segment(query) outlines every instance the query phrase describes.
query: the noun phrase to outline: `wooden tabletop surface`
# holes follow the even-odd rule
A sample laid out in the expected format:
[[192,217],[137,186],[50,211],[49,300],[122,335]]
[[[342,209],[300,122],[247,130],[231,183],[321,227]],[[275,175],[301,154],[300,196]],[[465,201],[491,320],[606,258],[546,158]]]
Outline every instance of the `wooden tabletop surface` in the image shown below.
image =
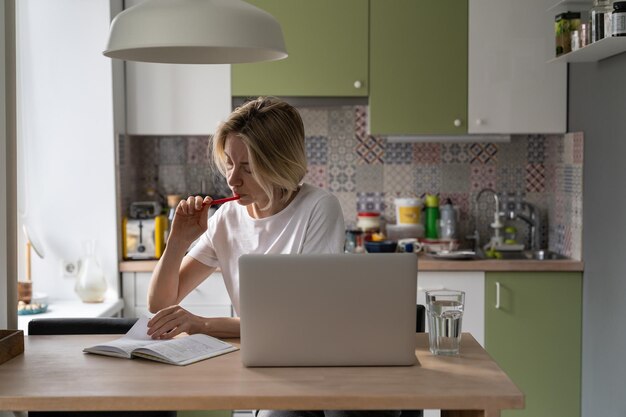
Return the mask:
[[443,413],[448,416],[498,416],[500,409],[523,408],[525,397],[469,333],[464,333],[460,357],[434,356],[429,352],[427,334],[416,334],[418,365],[406,367],[352,367],[244,368],[238,351],[183,367],[168,365],[141,359],[128,360],[82,353],[84,347],[115,339],[114,335],[51,336],[26,336],[24,354],[0,365],[0,410],[139,410],[162,409],[168,410],[279,409],[431,409],[458,410]]

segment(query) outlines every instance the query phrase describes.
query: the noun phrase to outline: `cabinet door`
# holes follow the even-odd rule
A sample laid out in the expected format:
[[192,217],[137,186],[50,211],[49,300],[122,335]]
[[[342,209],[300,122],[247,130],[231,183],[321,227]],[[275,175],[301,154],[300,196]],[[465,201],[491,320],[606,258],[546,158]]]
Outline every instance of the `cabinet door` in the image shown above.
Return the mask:
[[[127,133],[137,135],[205,135],[214,133],[219,122],[225,119],[231,111],[230,65],[206,65],[162,64],[126,61],[126,107]],[[126,0],[127,8],[142,2],[144,0]]]
[[370,133],[375,134],[457,134],[466,133],[467,103],[467,0],[444,0],[432,2],[409,0],[370,0]]
[[[582,287],[582,273],[575,272],[511,273],[487,272],[486,276],[485,299],[485,348],[525,395],[525,410],[501,412],[503,416],[530,416],[573,417],[580,416],[581,378]],[[499,306],[496,306],[499,288]]]
[[[225,287],[222,275],[218,272],[214,273],[183,299],[180,305],[195,314],[207,317],[226,316],[231,316],[232,312],[230,298]],[[138,317],[143,314],[148,314],[147,303],[147,294],[152,273],[147,272],[143,273],[122,273],[122,279],[124,304],[124,317]]]
[[368,0],[246,0],[250,3],[265,10],[274,16],[281,24],[289,57],[279,61],[245,64],[232,65],[232,96],[256,96],[263,95],[286,96],[368,96]]
[[547,63],[555,54],[554,25],[554,13],[546,12],[546,0],[498,0],[470,0],[469,5],[469,92],[468,133],[562,133],[566,131],[567,63]]

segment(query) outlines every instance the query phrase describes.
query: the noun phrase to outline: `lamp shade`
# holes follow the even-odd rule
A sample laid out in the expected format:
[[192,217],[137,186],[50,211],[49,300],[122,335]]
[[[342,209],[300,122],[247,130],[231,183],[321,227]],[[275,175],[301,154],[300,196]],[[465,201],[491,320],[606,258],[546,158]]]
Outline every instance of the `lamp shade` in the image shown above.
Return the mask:
[[111,22],[109,38],[104,55],[113,58],[132,61],[186,64],[217,64],[240,63],[277,60],[287,57],[281,26],[272,15],[241,0],[147,0],[119,13]]

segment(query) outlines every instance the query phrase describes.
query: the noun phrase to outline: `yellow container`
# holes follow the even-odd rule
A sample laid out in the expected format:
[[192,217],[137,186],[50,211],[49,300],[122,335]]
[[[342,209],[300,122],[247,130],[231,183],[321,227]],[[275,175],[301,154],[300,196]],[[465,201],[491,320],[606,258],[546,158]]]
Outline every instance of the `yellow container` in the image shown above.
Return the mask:
[[396,214],[396,221],[398,225],[414,225],[420,223],[420,218],[422,207],[422,201],[417,198],[395,198]]

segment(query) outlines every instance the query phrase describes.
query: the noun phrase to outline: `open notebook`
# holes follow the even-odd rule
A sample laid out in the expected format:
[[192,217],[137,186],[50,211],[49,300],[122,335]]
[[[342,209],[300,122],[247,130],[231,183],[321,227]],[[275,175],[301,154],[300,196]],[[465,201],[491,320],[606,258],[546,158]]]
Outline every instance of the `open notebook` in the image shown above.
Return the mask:
[[103,344],[97,345],[83,349],[84,352],[127,359],[138,357],[175,365],[186,365],[237,350],[238,348],[216,338],[203,334],[186,335],[166,340],[155,340],[147,335],[147,326],[148,318],[140,318],[130,330],[122,337]]

